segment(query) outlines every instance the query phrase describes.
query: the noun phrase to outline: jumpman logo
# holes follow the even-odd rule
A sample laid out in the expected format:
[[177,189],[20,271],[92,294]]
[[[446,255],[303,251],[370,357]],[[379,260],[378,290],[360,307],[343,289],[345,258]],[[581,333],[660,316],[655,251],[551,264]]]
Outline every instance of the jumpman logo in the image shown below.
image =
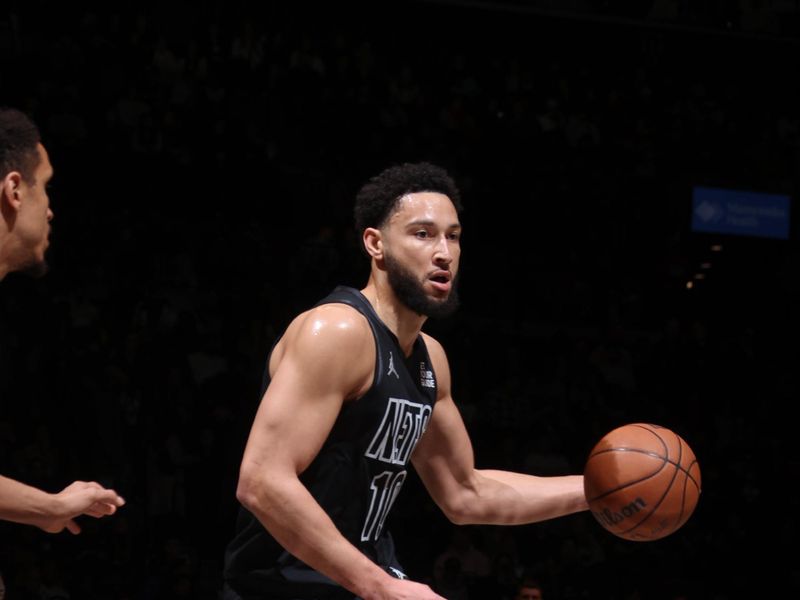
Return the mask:
[[396,567],[389,566],[388,568],[394,576],[398,579],[404,580],[408,578],[403,572],[398,569],[394,568]]
[[393,360],[393,355],[390,351],[389,356],[389,366],[387,374],[387,376],[393,374],[399,379],[399,373],[396,371]]

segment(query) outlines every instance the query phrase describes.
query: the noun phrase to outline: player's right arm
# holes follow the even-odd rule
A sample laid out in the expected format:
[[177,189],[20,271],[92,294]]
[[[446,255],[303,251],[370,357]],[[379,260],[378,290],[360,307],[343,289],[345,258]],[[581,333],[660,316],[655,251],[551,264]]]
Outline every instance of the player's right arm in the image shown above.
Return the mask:
[[357,311],[344,305],[328,304],[311,310],[297,317],[273,351],[270,361],[271,381],[262,399],[253,423],[240,468],[237,498],[288,552],[365,600],[442,600],[425,585],[394,579],[347,540],[298,478],[315,458],[332,428],[344,402],[358,398],[372,384],[375,356],[374,340],[368,323]]

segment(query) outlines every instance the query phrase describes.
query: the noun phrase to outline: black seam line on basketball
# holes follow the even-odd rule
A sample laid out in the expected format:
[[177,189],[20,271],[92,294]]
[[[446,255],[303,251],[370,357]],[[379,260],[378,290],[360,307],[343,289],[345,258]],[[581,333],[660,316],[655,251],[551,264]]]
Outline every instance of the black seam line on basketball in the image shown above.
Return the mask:
[[669,462],[669,456],[663,456],[653,451],[644,450],[640,448],[631,448],[622,446],[624,447],[614,447],[598,451],[589,456],[589,460],[594,457],[603,454],[611,452],[633,452],[648,455],[661,460],[665,462]]
[[[698,465],[698,461],[696,458],[686,469],[682,469],[687,474],[687,478],[693,482],[697,488],[699,494],[702,490],[701,486],[700,484],[691,473],[691,469],[694,465]],[[699,465],[698,468],[699,470]]]
[[[683,471],[689,474],[686,468],[685,468],[677,462],[673,461],[669,457],[660,455],[655,452],[643,450],[638,448],[614,447],[615,448],[604,449],[593,454],[588,457],[587,462],[593,458],[602,454],[610,452],[633,452],[642,454],[657,458],[663,462],[670,464]],[[691,464],[696,464],[698,460],[696,460]]]
[[691,467],[699,463],[696,458],[688,467],[684,467],[679,463],[657,453],[636,448],[615,447],[596,452],[588,457],[587,462],[593,458],[602,454],[610,452],[617,452],[621,451],[638,453],[657,458],[666,464],[670,464],[686,474],[695,484],[699,490],[700,486],[690,472]]
[[[654,507],[638,522],[628,529],[621,532],[624,535],[632,532],[640,527],[658,511],[658,509],[664,501],[675,482],[679,469],[680,468],[676,468],[669,483],[666,487],[661,497],[656,503]],[[683,452],[683,444],[679,437],[678,440],[679,449],[678,456],[678,461],[680,462]],[[676,522],[674,523],[680,523],[683,512],[683,501],[681,504],[681,510]],[[668,534],[676,530],[676,525],[672,525],[672,527]],[[678,466],[673,463],[674,466],[679,467],[679,463]],[[663,439],[661,441],[666,444]]]
[[[685,521],[684,517],[686,505],[686,492],[688,476],[688,472],[686,477],[683,482],[683,489],[681,490],[681,494],[680,511],[675,528],[682,526],[683,522]],[[679,459],[682,459],[684,442],[682,438],[678,438],[681,451]]]
[[[683,526],[691,515],[691,511],[687,510],[686,505],[688,481],[691,479],[697,488],[699,493],[699,487],[690,474],[688,470],[686,472],[686,476],[683,481],[683,488],[681,491],[681,497],[680,510],[675,527],[672,529],[677,529]],[[678,438],[682,450],[685,443],[682,438]],[[695,458],[690,467],[697,462]]]
[[657,430],[667,429],[661,426],[656,425],[652,424],[644,423],[642,424],[635,424],[633,425],[648,432],[652,434],[656,437],[663,442],[663,439],[658,435]]
[[667,461],[671,460],[670,459],[669,446],[667,443],[656,430],[656,426],[650,424],[647,426],[638,426],[647,431],[657,438],[661,444],[664,451],[664,456]]
[[604,453],[622,451],[642,454],[660,459],[663,462],[657,470],[650,474],[637,480],[626,482],[625,484],[613,489],[608,490],[602,494],[591,498],[591,501],[599,500],[622,489],[654,477],[661,472],[669,461],[665,457],[653,452],[646,451],[635,448],[617,447],[597,452],[588,458],[587,462],[594,457]]
[[[626,483],[592,498],[591,501],[599,500],[622,489],[632,486],[652,478],[659,474],[667,465],[668,461],[663,460],[663,456],[658,458],[662,458],[662,464],[657,470],[639,479],[626,482]],[[650,454],[645,452],[639,452],[643,454]]]
[[677,527],[681,527],[689,517],[688,511],[686,509],[686,495],[689,477],[688,479],[688,475],[683,482],[683,487],[681,495],[680,515],[679,515]]
[[[665,429],[665,428],[650,424],[635,424],[634,426],[647,432],[656,438],[661,444],[664,454],[663,456],[637,448],[629,448],[625,446],[609,448],[590,455],[587,461],[597,454],[612,451],[636,451],[658,457],[673,464],[677,464],[670,460],[669,447],[665,440],[657,433],[655,429]],[[678,435],[673,433],[676,438],[680,439]]]
[[647,476],[637,480],[630,481],[616,489],[611,490],[600,496],[594,497],[593,500],[602,498],[603,496],[614,492],[626,487],[637,484],[645,480],[655,476],[665,467],[669,464],[676,468],[676,476],[681,473],[686,476],[686,480],[692,482],[700,494],[703,490],[696,480],[688,470],[675,463],[668,461],[664,461],[662,467],[658,470]]

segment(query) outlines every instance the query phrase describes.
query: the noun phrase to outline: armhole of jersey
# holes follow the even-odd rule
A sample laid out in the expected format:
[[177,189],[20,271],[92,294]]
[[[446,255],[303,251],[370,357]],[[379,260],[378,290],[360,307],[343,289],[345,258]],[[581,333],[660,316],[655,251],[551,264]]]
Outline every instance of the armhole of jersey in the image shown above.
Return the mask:
[[434,396],[432,404],[434,406],[438,399],[438,378],[436,374],[436,369],[430,354],[428,346],[425,340],[425,336],[420,332],[419,338],[423,355],[433,374],[434,387],[433,388]]

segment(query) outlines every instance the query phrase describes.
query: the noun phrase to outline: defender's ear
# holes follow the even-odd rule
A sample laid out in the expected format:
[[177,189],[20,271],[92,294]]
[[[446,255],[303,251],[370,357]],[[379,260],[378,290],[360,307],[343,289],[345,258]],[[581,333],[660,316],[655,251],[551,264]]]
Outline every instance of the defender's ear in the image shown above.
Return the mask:
[[21,203],[20,196],[20,188],[22,181],[22,175],[17,171],[10,171],[0,182],[0,202],[18,211]]
[[383,251],[382,236],[380,230],[375,228],[366,228],[363,233],[362,240],[367,253],[374,259],[379,260],[383,257]]

